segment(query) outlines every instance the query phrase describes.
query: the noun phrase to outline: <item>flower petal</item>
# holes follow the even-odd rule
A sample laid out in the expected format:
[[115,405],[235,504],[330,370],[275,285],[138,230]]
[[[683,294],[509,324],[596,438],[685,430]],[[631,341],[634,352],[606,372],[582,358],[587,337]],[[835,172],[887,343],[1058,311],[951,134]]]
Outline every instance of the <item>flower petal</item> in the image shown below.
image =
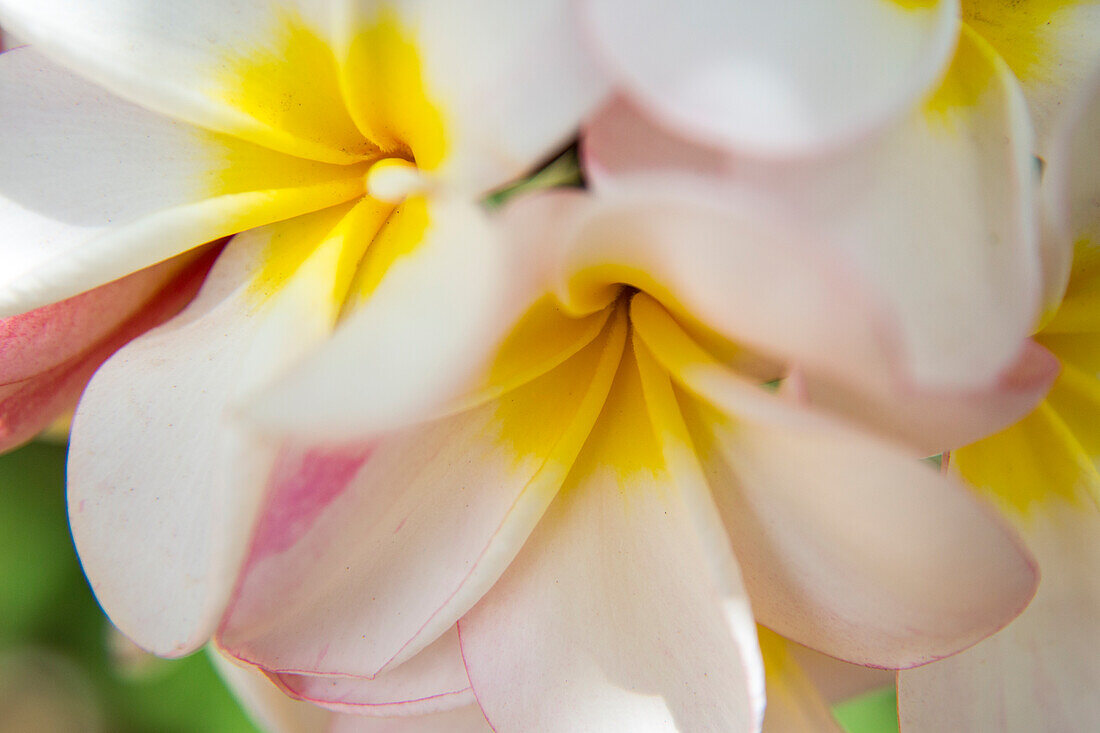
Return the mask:
[[159,4],[129,0],[107,0],[90,5],[76,0],[47,0],[34,6],[14,0],[0,0],[0,22],[50,57],[121,96],[162,114],[291,154],[336,163],[352,162],[370,148],[349,117],[341,97],[337,62],[327,30],[332,24],[335,4],[305,0],[278,0],[229,5],[213,0],[198,0],[167,10]]
[[506,568],[557,491],[602,406],[625,340],[625,316],[619,313],[601,337],[555,369],[501,397],[463,413],[378,438],[363,446],[362,459],[344,473],[339,486],[295,478],[314,462],[326,462],[322,447],[294,444],[283,447],[282,465],[272,472],[269,507],[256,532],[249,561],[220,633],[221,643],[235,655],[275,672],[338,674],[369,677],[406,661],[449,629],[480,598]]
[[393,718],[381,718],[359,715],[337,715],[328,733],[494,733],[477,704],[453,710],[421,716],[413,716]]
[[335,676],[282,674],[275,676],[278,683],[292,696],[338,712],[375,716],[424,715],[476,704],[467,676],[459,644],[457,629],[452,629],[407,661],[372,679]]
[[958,3],[952,0],[915,3],[872,0],[748,3],[697,2],[683,8],[655,1],[589,0],[583,5],[596,48],[626,90],[660,118],[689,136],[757,154],[782,154],[816,149],[861,135],[903,109],[941,74],[949,59],[958,29]]
[[998,629],[1020,612],[1035,591],[1037,572],[1015,535],[961,487],[918,461],[913,453],[791,404],[733,375],[707,356],[651,298],[635,296],[631,316],[635,331],[686,391],[681,405],[739,560],[758,621],[794,640],[847,661],[886,667],[913,666],[963,649]]
[[481,192],[524,173],[574,135],[574,130],[604,93],[607,84],[595,68],[581,42],[569,0],[534,0],[518,5],[508,0],[475,0],[457,5],[447,0],[397,0],[388,4],[361,3],[346,24],[351,31],[347,56],[345,88],[353,116],[373,140],[394,137],[409,147],[419,167],[460,188]]
[[1097,264],[1100,259],[1100,143],[1095,132],[1100,128],[1100,63],[1077,99],[1068,104],[1051,146],[1043,181],[1044,204],[1047,215],[1044,246],[1044,264],[1048,307],[1058,308],[1052,320],[1043,326],[1044,333],[1067,332],[1100,332],[1100,287]]
[[661,440],[675,441],[676,425],[650,423],[646,400],[659,398],[658,414],[676,407],[667,378],[649,362],[648,372],[639,374],[639,362],[629,352],[624,357],[605,409],[566,485],[503,578],[459,623],[463,654],[476,695],[494,730],[623,730],[640,731],[706,730],[749,731],[759,726],[760,674],[751,615],[738,579],[727,541],[716,542],[710,526],[719,524],[712,503],[698,492],[700,476],[669,474],[669,457],[682,468],[685,455]]
[[164,655],[182,655],[204,644],[218,621],[244,555],[266,472],[273,459],[273,446],[250,439],[226,415],[229,406],[326,338],[335,321],[340,302],[331,296],[341,261],[359,246],[354,215],[345,206],[246,233],[232,240],[219,258],[196,300],[178,317],[127,345],[103,365],[90,383],[76,413],[69,456],[68,487],[71,526],[82,563],[100,603],[120,629],[144,647]]
[[864,374],[857,384],[823,375],[804,373],[806,399],[815,406],[864,424],[880,434],[909,443],[925,455],[934,455],[966,445],[1009,426],[1026,415],[1043,399],[1060,370],[1058,359],[1046,349],[1032,341],[1026,341],[1024,350],[1015,364],[987,389],[959,391],[932,390],[913,385],[899,385],[890,374]]
[[73,296],[219,237],[348,200],[364,193],[362,166],[335,166],[298,159],[172,121],[123,101],[54,66],[28,47],[0,55],[0,162],[7,173],[0,182],[0,219],[6,231],[0,251],[6,266],[0,277],[0,316],[16,314]]
[[270,733],[316,733],[325,728],[335,716],[316,706],[296,701],[285,695],[261,671],[242,665],[213,646],[208,648],[211,660],[222,679],[251,718],[261,729]]
[[962,0],[962,19],[995,48],[1021,82],[1036,127],[1039,154],[1045,155],[1061,108],[1078,93],[1078,86],[1085,81],[1100,59],[1100,8],[1093,0],[1051,0],[1036,2],[1014,2],[1010,0]]
[[[705,152],[697,151],[674,171],[700,179],[731,205],[742,207],[747,196],[761,212],[803,232],[803,243],[851,268],[876,301],[886,304],[896,325],[908,373],[921,386],[961,389],[986,388],[1017,356],[1039,313],[1041,289],[1032,138],[1025,103],[1008,68],[985,42],[965,28],[952,64],[939,89],[910,114],[874,138],[827,155],[784,162],[718,158],[700,168],[690,168]],[[629,163],[630,156],[651,138],[658,152],[647,152],[642,162],[655,160],[665,169],[684,146],[650,124],[629,136],[617,135],[631,111],[620,106],[589,128],[585,156],[595,164],[595,182],[604,189],[631,184],[639,165]],[[612,129],[600,131],[605,118]]]
[[0,320],[0,342],[4,346],[3,360],[0,364],[0,385],[27,379],[73,358],[115,330],[150,301],[185,269],[191,258],[178,257],[159,264],[60,302]]
[[339,329],[321,349],[249,403],[246,414],[265,430],[304,432],[337,440],[349,434],[375,434],[410,424],[430,416],[441,404],[469,385],[478,368],[483,367],[506,324],[504,255],[495,233],[478,208],[461,200],[415,197],[402,204],[368,249]]
[[1100,612],[1100,550],[1100,475],[1093,464],[1100,452],[1095,416],[1100,404],[1094,376],[1090,395],[1080,389],[1077,375],[1068,372],[1053,389],[1050,400],[1017,425],[993,437],[952,454],[952,465],[1004,509],[1006,516],[1014,520],[1041,564],[1043,578],[1035,599],[1019,618],[994,636],[960,655],[899,675],[899,716],[907,731],[964,730],[1045,731],[1090,730],[1100,725],[1100,703],[1092,693],[1100,682],[1100,639],[1096,632],[1096,619]]
[[[105,294],[94,291],[86,301],[83,296],[45,309],[51,313],[32,312],[29,319],[19,316],[7,320],[15,322],[11,339],[16,352],[23,348],[45,347],[36,354],[38,364],[66,356],[62,340],[69,335],[83,350],[68,358],[22,380],[0,385],[0,452],[9,450],[35,436],[60,415],[75,408],[79,396],[100,364],[129,341],[173,316],[189,302],[202,282],[218,250],[207,250],[199,258],[185,257],[154,268],[157,272],[153,275],[145,271],[134,276],[138,282],[121,284],[117,289]],[[109,323],[113,330],[88,344],[72,327],[86,324],[88,332],[98,334],[97,324],[87,323],[88,308],[100,303],[108,310],[128,303],[136,311]],[[131,303],[130,299],[141,294],[149,295],[148,300],[139,304]],[[162,291],[150,295],[143,292],[152,284],[159,285]]]

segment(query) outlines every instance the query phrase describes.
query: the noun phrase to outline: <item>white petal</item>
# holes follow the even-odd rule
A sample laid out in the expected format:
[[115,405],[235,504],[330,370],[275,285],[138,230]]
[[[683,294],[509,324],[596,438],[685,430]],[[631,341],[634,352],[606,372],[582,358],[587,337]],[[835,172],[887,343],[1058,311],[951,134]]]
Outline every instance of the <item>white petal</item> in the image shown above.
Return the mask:
[[353,162],[360,153],[371,149],[349,118],[341,96],[337,64],[328,30],[333,21],[334,5],[322,0],[251,0],[229,4],[214,0],[199,0],[169,7],[141,0],[107,0],[90,4],[77,0],[46,0],[32,5],[15,0],[1,0],[0,22],[49,56],[121,96],[169,116],[296,155],[339,163]]
[[[273,450],[248,438],[225,414],[233,402],[327,337],[340,303],[332,299],[333,273],[345,249],[345,206],[243,234],[227,245],[193,304],[173,320],[129,344],[103,365],[87,389],[75,417],[68,466],[68,496],[73,533],[82,563],[100,602],[117,626],[144,647],[165,655],[185,654],[204,643],[217,623],[243,557]],[[293,260],[294,247],[307,249],[300,261]],[[267,290],[273,280],[286,280],[274,293]],[[273,266],[272,250],[283,253]]]
[[668,379],[643,352],[636,359],[627,352],[604,412],[564,488],[507,573],[459,624],[463,653],[477,698],[495,730],[604,730],[659,731],[692,730],[751,731],[759,726],[762,678],[749,609],[725,538],[711,530],[719,522],[697,470],[690,472],[690,447],[682,441],[682,426],[669,421],[676,409]]
[[819,148],[862,135],[911,103],[941,74],[949,59],[958,30],[957,1],[943,0],[917,4],[874,0],[772,0],[768,2],[697,2],[680,5],[653,1],[587,0],[584,4],[595,47],[629,94],[637,97],[654,114],[689,136],[755,153],[775,154]]
[[398,715],[403,716],[424,715],[476,704],[466,672],[460,649],[457,629],[452,629],[407,661],[371,679],[333,675],[281,674],[277,676],[279,684],[294,697],[339,712],[380,717]]
[[29,47],[0,55],[0,164],[6,172],[0,183],[0,219],[5,233],[0,250],[5,265],[0,277],[0,316],[14,314],[72,296],[214,239],[353,198],[363,193],[362,167],[329,165],[288,157],[226,136],[213,134],[146,111],[97,88],[46,61]]
[[[283,448],[281,462],[272,473],[267,512],[258,527],[246,571],[220,634],[221,643],[235,655],[273,671],[327,673],[371,677],[408,659],[449,629],[485,593],[512,560],[561,485],[602,406],[621,353],[626,330],[625,317],[621,312],[601,337],[556,368],[505,395],[458,415],[393,433],[362,445],[346,461],[338,447],[292,444]],[[337,475],[324,467],[334,457],[346,463]]]
[[394,718],[378,718],[359,715],[338,715],[328,733],[494,733],[477,704],[454,710],[426,715]]
[[[338,440],[348,434],[378,433],[410,424],[431,414],[444,401],[468,386],[479,368],[484,366],[506,326],[504,254],[495,232],[477,207],[457,200],[420,198],[403,203],[414,220],[411,233],[401,233],[380,247],[381,236],[369,247],[361,269],[375,274],[376,286],[356,304],[330,339],[317,353],[256,398],[248,408],[248,415],[265,430],[301,431]],[[394,217],[403,218],[399,207]]]

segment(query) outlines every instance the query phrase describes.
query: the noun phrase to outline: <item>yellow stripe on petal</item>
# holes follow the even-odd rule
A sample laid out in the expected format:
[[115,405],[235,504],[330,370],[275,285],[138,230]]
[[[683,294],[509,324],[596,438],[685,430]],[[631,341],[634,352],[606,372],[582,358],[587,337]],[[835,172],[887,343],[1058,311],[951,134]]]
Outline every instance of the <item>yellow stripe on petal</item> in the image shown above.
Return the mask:
[[990,43],[1004,59],[1016,75],[1025,82],[1043,74],[1046,64],[1054,58],[1052,46],[1060,24],[1072,20],[1072,14],[1063,12],[1081,4],[1079,0],[962,0],[962,13],[964,21]]
[[306,265],[317,272],[317,287],[324,289],[324,300],[333,322],[341,311],[361,259],[364,246],[369,243],[390,213],[391,207],[368,198],[362,198],[356,203],[333,207],[288,221],[273,234],[264,254],[262,267],[249,287],[259,303],[274,295]]
[[[1021,421],[1001,432],[952,453],[951,465],[967,481],[981,491],[1008,513],[1025,521],[1047,510],[1050,504],[1058,502],[1083,507],[1097,495],[1100,479],[1095,466],[1079,440],[1048,399]],[[1061,378],[1052,393],[1065,387]]]
[[395,208],[372,238],[351,285],[347,306],[348,313],[373,293],[392,266],[402,258],[412,254],[423,240],[430,225],[430,218],[427,199],[422,196],[414,196],[407,199]]
[[994,49],[971,29],[963,26],[955,54],[945,76],[936,90],[925,100],[924,107],[925,116],[931,122],[937,122],[954,129],[954,115],[966,112],[977,106],[985,93],[992,88],[999,60]]
[[340,73],[337,59],[330,44],[300,18],[284,13],[264,36],[264,42],[228,60],[219,82],[221,94],[229,104],[272,128],[300,141],[300,145],[279,148],[307,157],[336,162],[350,162],[377,154],[378,148],[360,132],[348,112],[340,86]]
[[351,40],[343,77],[344,91],[354,117],[363,133],[388,154],[410,158],[421,171],[439,168],[446,152],[443,116],[425,88],[419,53],[411,29],[404,27],[395,12],[385,8]]

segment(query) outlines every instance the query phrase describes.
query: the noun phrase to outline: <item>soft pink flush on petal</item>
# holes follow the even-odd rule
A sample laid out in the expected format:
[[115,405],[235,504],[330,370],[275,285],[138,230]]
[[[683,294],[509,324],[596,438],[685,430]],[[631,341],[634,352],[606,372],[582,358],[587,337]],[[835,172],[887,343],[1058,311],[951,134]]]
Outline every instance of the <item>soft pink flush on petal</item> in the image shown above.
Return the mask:
[[373,445],[363,445],[300,449],[290,446],[279,456],[272,470],[271,488],[268,503],[269,509],[260,522],[254,539],[250,563],[256,562],[271,555],[285,551],[308,531],[322,511],[348,488],[352,479],[371,454]]

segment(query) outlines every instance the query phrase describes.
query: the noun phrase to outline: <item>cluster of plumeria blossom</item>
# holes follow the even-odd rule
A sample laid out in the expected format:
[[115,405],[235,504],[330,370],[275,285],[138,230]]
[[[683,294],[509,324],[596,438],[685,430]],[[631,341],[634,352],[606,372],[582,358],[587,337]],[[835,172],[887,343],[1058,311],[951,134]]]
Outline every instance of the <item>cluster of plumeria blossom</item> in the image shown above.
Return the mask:
[[[0,0],[0,24],[21,43],[0,56],[0,449],[22,444],[74,406],[67,478],[71,529],[89,582],[114,625],[143,648],[170,657],[208,647],[254,717],[272,731],[837,731],[825,682],[869,668],[896,670],[903,731],[1062,731],[1100,728],[1100,73],[1100,4],[1083,0],[696,0],[191,0]],[[584,186],[541,186],[568,157],[529,177],[575,139]]]

